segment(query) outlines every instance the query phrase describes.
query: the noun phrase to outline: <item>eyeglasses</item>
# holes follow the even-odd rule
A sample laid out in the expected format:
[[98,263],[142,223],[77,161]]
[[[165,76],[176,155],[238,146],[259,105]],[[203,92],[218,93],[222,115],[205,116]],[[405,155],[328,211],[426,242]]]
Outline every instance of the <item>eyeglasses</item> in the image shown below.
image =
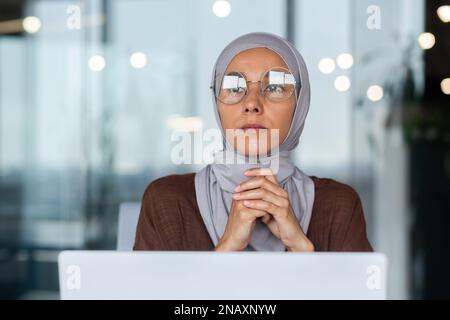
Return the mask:
[[[260,81],[248,81],[245,76],[245,75],[237,71],[233,71],[225,74],[222,80],[220,90],[214,90],[216,98],[221,102],[225,104],[231,105],[239,103],[248,93],[248,83],[260,83],[260,94],[272,102],[280,102],[289,99],[296,90],[296,82],[294,77],[287,68],[277,67],[276,68],[272,68],[263,73]],[[215,89],[212,86],[211,89]]]

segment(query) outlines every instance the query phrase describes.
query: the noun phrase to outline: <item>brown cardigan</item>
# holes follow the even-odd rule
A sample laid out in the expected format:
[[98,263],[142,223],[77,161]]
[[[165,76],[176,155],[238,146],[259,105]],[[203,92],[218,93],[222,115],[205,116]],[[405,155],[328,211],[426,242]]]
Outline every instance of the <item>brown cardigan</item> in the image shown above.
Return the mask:
[[[204,224],[197,204],[194,181],[195,173],[172,175],[160,178],[152,182],[147,188],[143,196],[141,210],[136,233],[134,250],[193,250],[197,251],[214,250],[214,246]],[[319,178],[312,176],[315,186],[315,197],[312,216],[308,231],[307,236],[313,243],[316,251],[373,251],[367,238],[365,222],[362,205],[359,197],[355,190],[349,186],[330,179]]]

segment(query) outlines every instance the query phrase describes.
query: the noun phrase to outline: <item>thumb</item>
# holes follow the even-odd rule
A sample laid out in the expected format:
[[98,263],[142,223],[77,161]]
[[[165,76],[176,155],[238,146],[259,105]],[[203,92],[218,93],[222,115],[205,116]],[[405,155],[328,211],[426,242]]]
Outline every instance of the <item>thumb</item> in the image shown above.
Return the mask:
[[280,238],[280,234],[278,226],[276,222],[270,214],[265,214],[261,219],[266,225],[273,234],[278,238]]
[[261,219],[266,225],[271,219],[271,215],[267,213],[267,214],[264,215]]

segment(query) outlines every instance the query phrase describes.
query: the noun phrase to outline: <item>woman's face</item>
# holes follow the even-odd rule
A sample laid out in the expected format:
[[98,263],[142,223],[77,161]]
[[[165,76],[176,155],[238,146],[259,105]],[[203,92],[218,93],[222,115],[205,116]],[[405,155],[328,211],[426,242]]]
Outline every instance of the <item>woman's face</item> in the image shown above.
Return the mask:
[[282,67],[288,70],[288,67],[281,57],[272,50],[265,48],[253,48],[242,52],[236,55],[232,60],[225,71],[225,75],[229,73],[237,71],[245,75],[247,81],[258,82],[256,83],[247,83],[247,93],[240,102],[233,104],[224,104],[218,100],[218,107],[222,126],[226,133],[234,132],[233,138],[227,139],[239,153],[247,155],[266,154],[275,147],[284,141],[288,133],[295,108],[295,93],[289,98],[283,101],[273,102],[261,95],[260,90],[260,84],[261,76],[268,70],[275,67]]

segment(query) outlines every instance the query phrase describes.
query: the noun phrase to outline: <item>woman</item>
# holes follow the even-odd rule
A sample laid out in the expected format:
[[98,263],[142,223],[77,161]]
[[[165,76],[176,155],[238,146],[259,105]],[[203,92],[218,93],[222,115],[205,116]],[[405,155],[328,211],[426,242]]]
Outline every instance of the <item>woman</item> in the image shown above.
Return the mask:
[[214,110],[217,121],[222,133],[224,150],[215,156],[214,162],[195,174],[172,175],[157,179],[150,184],[144,193],[134,249],[139,250],[200,250],[233,251],[249,250],[262,251],[373,251],[367,239],[363,210],[359,196],[351,187],[333,180],[307,176],[292,163],[289,156],[298,144],[309,107],[310,91],[307,69],[303,59],[298,51],[285,39],[268,33],[250,33],[235,39],[220,54],[213,70],[212,85]]

